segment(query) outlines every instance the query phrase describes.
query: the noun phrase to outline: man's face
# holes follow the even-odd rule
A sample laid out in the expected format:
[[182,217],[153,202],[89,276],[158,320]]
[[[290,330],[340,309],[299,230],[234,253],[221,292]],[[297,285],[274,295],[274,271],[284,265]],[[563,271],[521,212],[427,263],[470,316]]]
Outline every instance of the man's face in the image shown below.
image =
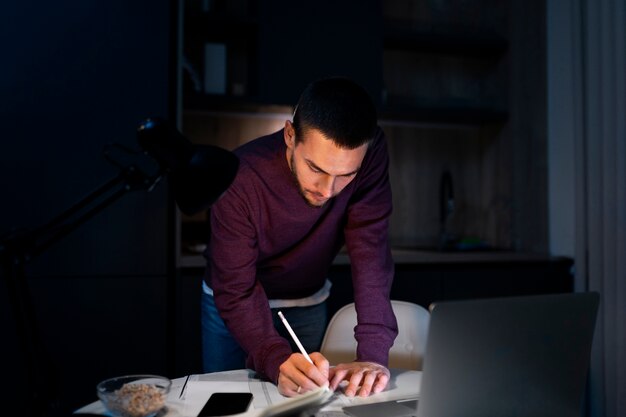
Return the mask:
[[295,131],[291,122],[287,121],[285,127],[284,136],[287,147],[287,161],[298,185],[300,192],[308,204],[314,207],[321,207],[330,199],[340,193],[355,177],[360,167],[367,150],[367,143],[355,149],[343,149],[336,146],[334,142],[325,136],[318,129],[306,129],[296,145],[295,140]]

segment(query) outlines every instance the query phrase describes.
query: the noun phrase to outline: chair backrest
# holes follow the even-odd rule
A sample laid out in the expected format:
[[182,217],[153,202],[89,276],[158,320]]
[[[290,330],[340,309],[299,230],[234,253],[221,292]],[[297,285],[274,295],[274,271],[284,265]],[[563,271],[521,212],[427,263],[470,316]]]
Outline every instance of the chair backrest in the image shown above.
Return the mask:
[[[416,304],[404,301],[392,300],[391,304],[398,323],[398,335],[390,351],[389,358],[389,368],[421,370],[426,343],[430,315],[428,310]],[[354,337],[354,328],[357,323],[357,318],[354,303],[350,303],[337,311],[330,321],[325,334],[320,351],[332,364],[353,362],[356,355],[356,341]]]

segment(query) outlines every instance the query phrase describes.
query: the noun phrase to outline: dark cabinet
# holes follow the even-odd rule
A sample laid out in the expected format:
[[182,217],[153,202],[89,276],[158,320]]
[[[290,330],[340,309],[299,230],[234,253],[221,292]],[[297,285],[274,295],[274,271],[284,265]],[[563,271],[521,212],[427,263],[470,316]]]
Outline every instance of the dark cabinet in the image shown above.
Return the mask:
[[203,109],[220,107],[228,105],[258,101],[258,87],[259,83],[257,59],[259,54],[259,19],[255,1],[218,1],[202,2],[198,0],[185,1],[183,25],[183,85],[184,107],[190,109]]
[[[529,295],[535,294],[573,292],[572,260],[568,258],[547,257],[543,259],[525,260],[436,263],[405,263],[396,265],[394,281],[391,292],[391,298],[416,303],[425,307],[436,301]],[[342,306],[353,301],[350,265],[334,265],[329,276],[334,284],[329,302],[330,315]]]

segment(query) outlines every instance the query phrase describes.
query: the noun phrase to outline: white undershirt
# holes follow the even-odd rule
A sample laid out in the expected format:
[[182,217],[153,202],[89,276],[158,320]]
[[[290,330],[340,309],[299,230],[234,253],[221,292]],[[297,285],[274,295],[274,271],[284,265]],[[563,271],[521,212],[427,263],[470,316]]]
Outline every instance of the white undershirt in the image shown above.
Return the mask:
[[[269,304],[270,308],[279,308],[302,307],[307,307],[319,304],[325,301],[329,296],[332,284],[327,278],[323,287],[315,293],[307,297],[296,299],[270,299]],[[203,291],[207,294],[213,296],[213,291],[203,280]]]

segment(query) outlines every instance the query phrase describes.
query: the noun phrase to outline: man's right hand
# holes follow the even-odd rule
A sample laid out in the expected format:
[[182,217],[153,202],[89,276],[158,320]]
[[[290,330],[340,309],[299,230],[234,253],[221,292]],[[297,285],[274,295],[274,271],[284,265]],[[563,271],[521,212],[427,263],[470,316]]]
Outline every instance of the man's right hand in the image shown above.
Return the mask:
[[295,396],[322,386],[328,386],[329,382],[329,362],[320,352],[315,352],[310,355],[313,365],[300,353],[293,353],[286,361],[281,364],[278,382],[278,391],[283,395],[289,397]]

